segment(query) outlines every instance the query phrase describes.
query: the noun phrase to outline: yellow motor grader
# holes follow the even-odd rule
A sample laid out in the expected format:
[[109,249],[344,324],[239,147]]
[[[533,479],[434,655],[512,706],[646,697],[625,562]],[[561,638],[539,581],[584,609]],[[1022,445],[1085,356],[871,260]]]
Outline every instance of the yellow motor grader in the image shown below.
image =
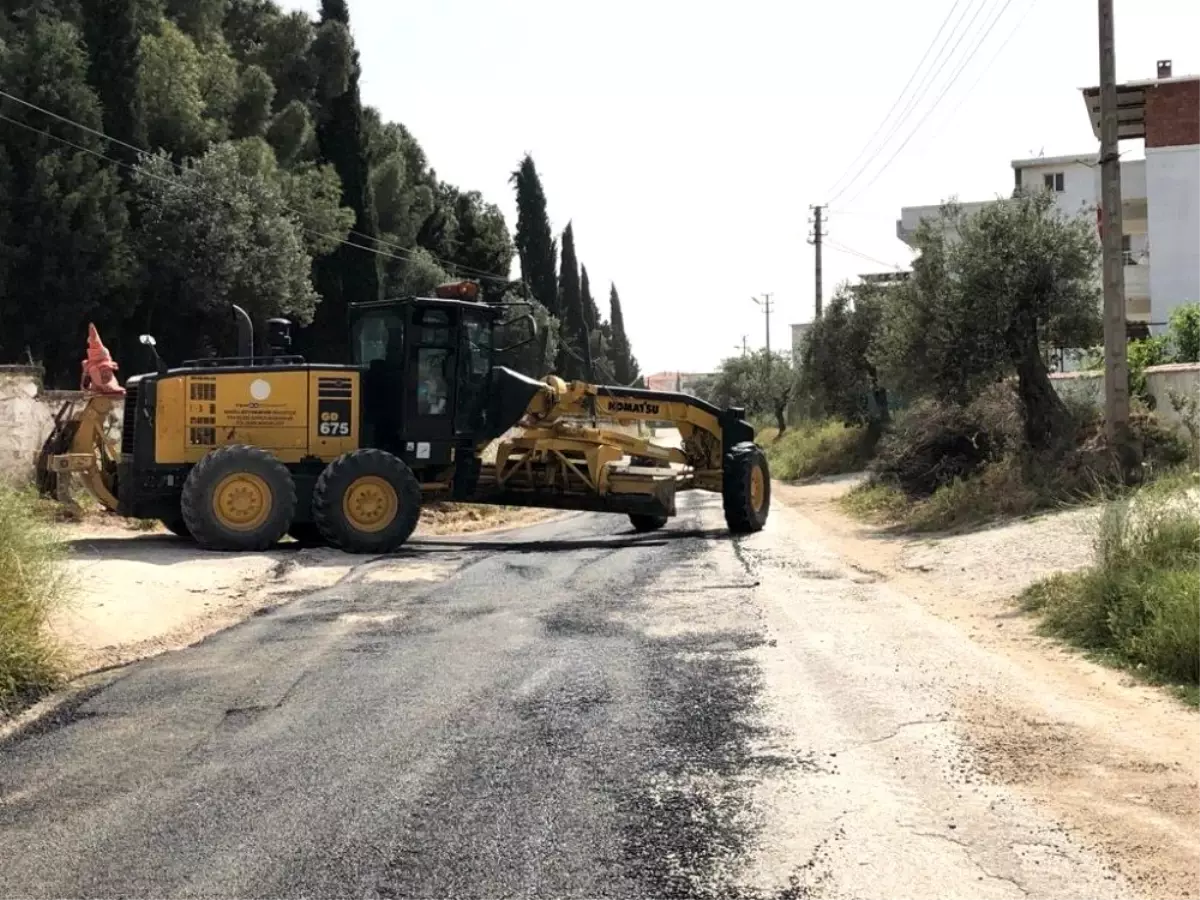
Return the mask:
[[[165,365],[148,334],[141,338],[154,355],[157,371],[130,377],[122,390],[102,344],[89,350],[90,396],[82,411],[64,412],[40,459],[43,488],[63,473],[76,473],[103,505],[125,516],[156,520],[212,550],[259,551],[290,534],[298,540],[327,543],[349,552],[379,554],[400,548],[417,525],[421,503],[445,501],[607,512],[627,515],[639,532],[661,528],[676,511],[676,494],[689,489],[720,493],[726,521],[733,534],[762,530],[771,504],[768,463],[741,408],[721,409],[687,394],[528,377],[493,362],[497,331],[513,331],[501,308],[477,301],[477,284],[466,282],[439,287],[435,296],[353,304],[350,309],[351,362],[344,364],[311,363],[290,352],[290,325],[280,318],[267,322],[266,350],[256,355],[250,318],[239,309],[239,355]],[[666,447],[610,427],[638,422],[670,425],[680,432],[679,446]],[[499,440],[493,461],[485,461],[484,450]],[[112,432],[120,408],[119,442]]]

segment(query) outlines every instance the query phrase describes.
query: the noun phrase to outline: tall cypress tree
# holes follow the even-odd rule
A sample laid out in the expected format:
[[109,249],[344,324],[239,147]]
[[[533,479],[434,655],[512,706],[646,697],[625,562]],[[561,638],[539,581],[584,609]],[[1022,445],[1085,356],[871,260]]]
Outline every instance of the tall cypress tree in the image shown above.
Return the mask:
[[319,24],[313,50],[318,69],[316,131],[321,160],[333,164],[342,182],[342,203],[355,211],[354,233],[335,252],[319,259],[314,266],[314,285],[323,298],[305,340],[311,352],[319,348],[323,359],[336,360],[348,358],[348,303],[378,300],[381,296],[380,257],[377,253],[378,221],[369,169],[367,140],[359,88],[360,65],[349,27],[349,12],[345,0],[322,0]]
[[636,360],[633,356],[625,328],[621,303],[615,284],[610,286],[610,298],[611,312],[610,325],[612,334],[614,369],[614,376],[619,384],[628,385],[637,380],[640,374]]
[[[138,92],[138,53],[141,34],[150,16],[157,17],[157,4],[147,0],[93,0],[82,5],[84,39],[89,52],[88,82],[99,98],[102,110],[104,132],[123,144],[145,149],[147,140],[145,121]],[[137,152],[115,143],[105,151],[131,165],[137,162]],[[126,168],[123,175],[127,180],[132,173]]]
[[562,311],[562,347],[559,358],[559,370],[566,378],[587,379],[592,377],[592,373],[587,372],[586,360],[588,347],[581,285],[572,224],[568,224],[562,235],[562,255],[559,282],[559,307]]
[[581,264],[581,297],[584,322],[590,335],[596,333],[602,322],[598,307],[590,291],[590,284],[586,266]]
[[518,214],[515,242],[521,267],[522,279],[528,285],[533,299],[544,307],[548,312],[561,320],[563,316],[559,303],[557,277],[557,249],[546,208],[546,198],[532,156],[526,155],[509,180],[515,186]]

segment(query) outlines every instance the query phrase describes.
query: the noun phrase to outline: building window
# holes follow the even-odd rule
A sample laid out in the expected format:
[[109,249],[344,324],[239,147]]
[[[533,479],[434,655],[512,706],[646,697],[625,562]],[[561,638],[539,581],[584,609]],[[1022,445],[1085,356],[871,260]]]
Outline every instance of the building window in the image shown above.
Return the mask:
[[1045,189],[1056,192],[1064,192],[1064,174],[1060,172],[1058,173],[1045,174],[1044,179]]
[[1137,263],[1131,248],[1131,236],[1128,234],[1122,234],[1122,251],[1123,265],[1127,266],[1136,265]]

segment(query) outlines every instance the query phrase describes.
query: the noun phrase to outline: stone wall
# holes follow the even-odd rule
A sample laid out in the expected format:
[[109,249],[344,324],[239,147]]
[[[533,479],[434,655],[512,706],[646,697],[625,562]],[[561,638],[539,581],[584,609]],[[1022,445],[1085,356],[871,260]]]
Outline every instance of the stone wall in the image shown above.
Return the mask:
[[0,366],[0,480],[12,483],[27,481],[33,477],[35,458],[52,429],[55,416],[64,402],[83,403],[83,395],[79,392],[47,391],[43,389],[41,368],[26,366]]
[[[1174,407],[1171,400],[1171,393],[1195,398],[1200,395],[1200,363],[1184,363],[1150,367],[1145,370],[1148,391],[1155,400],[1155,411],[1160,420],[1186,435],[1182,415]],[[1098,371],[1052,373],[1051,379],[1059,395],[1091,403],[1101,410],[1104,404],[1103,374]]]

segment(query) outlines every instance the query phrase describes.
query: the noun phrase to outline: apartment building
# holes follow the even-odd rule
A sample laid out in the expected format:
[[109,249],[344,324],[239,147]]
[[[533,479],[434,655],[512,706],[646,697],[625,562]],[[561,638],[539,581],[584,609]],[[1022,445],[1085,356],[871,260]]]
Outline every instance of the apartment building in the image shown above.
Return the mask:
[[[1121,140],[1144,139],[1145,158],[1121,162],[1123,232],[1127,318],[1134,333],[1161,330],[1174,307],[1200,300],[1200,76],[1173,77],[1169,60],[1158,63],[1158,78],[1119,85],[1118,96]],[[1100,170],[1098,153],[1012,160],[1015,190],[1050,190],[1062,214],[1092,216],[1100,227]],[[941,204],[904,207],[896,224],[897,237],[911,246],[920,221],[937,216]],[[1098,88],[1085,88],[1082,92],[1098,141],[1099,137]],[[958,203],[965,215],[975,212],[993,200]]]

